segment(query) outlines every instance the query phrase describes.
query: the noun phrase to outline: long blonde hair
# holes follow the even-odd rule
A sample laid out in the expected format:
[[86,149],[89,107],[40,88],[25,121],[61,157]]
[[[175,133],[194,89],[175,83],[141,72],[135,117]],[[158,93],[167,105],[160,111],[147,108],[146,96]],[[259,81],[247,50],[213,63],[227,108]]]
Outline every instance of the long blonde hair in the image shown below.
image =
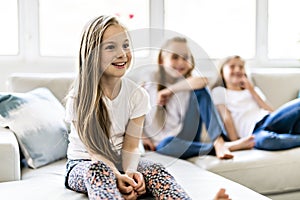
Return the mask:
[[79,54],[79,73],[74,88],[75,95],[74,108],[76,112],[76,117],[75,126],[78,132],[79,137],[90,153],[102,155],[114,162],[119,161],[118,154],[112,148],[110,138],[111,123],[107,108],[103,99],[104,94],[100,82],[101,77],[103,73],[100,66],[101,45],[104,32],[110,25],[121,25],[126,30],[124,26],[120,24],[116,18],[111,16],[101,16],[96,18],[87,24],[84,30],[82,37]]

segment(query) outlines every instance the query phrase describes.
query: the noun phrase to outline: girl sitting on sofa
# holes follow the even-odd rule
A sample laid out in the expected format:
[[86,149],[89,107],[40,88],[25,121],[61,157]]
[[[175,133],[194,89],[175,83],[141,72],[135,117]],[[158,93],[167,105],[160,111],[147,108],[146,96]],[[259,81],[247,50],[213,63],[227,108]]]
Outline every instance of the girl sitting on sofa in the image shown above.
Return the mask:
[[276,110],[275,111],[266,103],[266,99],[262,92],[259,88],[252,85],[246,75],[245,62],[240,56],[233,56],[225,59],[220,66],[220,71],[222,86],[217,87],[212,90],[212,95],[214,103],[215,103],[222,118],[230,141],[237,141],[241,138],[244,138],[253,135],[254,139],[254,147],[258,149],[269,150],[281,150],[288,149],[300,146],[300,99],[296,99],[285,104]]
[[100,16],[92,21],[87,25],[82,37],[79,62],[79,73],[67,103],[67,119],[71,124],[71,132],[69,138],[66,187],[75,191],[88,194],[89,199],[134,199],[146,193],[146,187],[157,199],[164,199],[168,197],[174,199],[190,199],[181,187],[167,171],[163,166],[151,162],[141,161],[138,146],[142,130],[145,115],[149,109],[147,93],[142,88],[123,76],[130,65],[132,57],[128,35],[125,27],[119,23],[116,18],[109,16]]

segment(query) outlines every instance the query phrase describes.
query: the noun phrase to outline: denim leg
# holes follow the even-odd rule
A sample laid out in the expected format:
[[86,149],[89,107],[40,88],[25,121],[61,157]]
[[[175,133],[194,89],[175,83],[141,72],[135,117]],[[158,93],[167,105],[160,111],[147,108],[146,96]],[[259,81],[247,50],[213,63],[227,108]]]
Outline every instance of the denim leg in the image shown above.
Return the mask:
[[227,136],[227,133],[217,110],[212,100],[208,89],[207,88],[203,88],[203,89],[193,91],[195,95],[191,95],[197,97],[200,115],[200,117],[205,124],[207,128],[207,131],[211,141],[214,141],[222,133]]
[[286,134],[279,134],[271,131],[260,129],[258,129],[254,132],[255,136],[255,148],[265,150],[283,150],[292,148],[300,146],[300,135]]
[[202,120],[200,116],[199,107],[199,102],[194,94],[194,92],[191,92],[191,94],[187,110],[185,114],[185,118],[184,118],[182,130],[180,132],[176,137],[182,139],[182,140],[193,141],[200,141],[200,137],[202,129]]
[[196,90],[192,92],[190,99],[189,106],[186,113],[182,129],[180,133],[175,137],[170,137],[166,138],[159,143],[156,148],[157,152],[167,155],[184,159],[195,156],[208,154],[213,148],[213,143],[201,143],[200,139],[202,128],[202,122],[204,122],[208,130],[207,131],[211,141],[214,141],[221,133],[226,134],[223,124],[213,103],[211,97],[207,88],[203,88],[205,89]]
[[263,129],[275,132],[281,134],[285,134],[289,133],[292,134],[300,134],[300,99],[296,99],[294,100],[289,102],[285,104],[269,115],[261,126],[260,128]]
[[157,146],[156,149],[157,152],[166,155],[183,159],[185,159],[196,156],[202,155],[206,155],[211,151],[213,147],[213,143],[203,143],[191,141],[184,140],[180,138],[176,137],[170,136],[161,141]]

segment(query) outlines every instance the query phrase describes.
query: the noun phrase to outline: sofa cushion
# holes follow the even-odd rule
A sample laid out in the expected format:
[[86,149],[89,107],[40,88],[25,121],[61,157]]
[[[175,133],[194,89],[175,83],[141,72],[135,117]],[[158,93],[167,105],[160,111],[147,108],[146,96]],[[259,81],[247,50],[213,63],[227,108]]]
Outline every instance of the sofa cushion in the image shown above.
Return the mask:
[[18,140],[18,142],[29,166],[33,168],[39,167],[66,156],[67,144],[67,128],[64,119],[65,112],[64,108],[47,88],[39,88],[26,93],[0,93],[0,125],[3,127],[9,127],[15,134]]
[[[202,169],[186,161],[162,155],[152,152],[147,152],[144,157],[146,159],[163,164],[171,173],[193,199],[213,199],[213,197],[220,187],[225,188],[232,199],[254,200],[267,200],[270,199],[253,191],[239,184]],[[60,200],[88,199],[86,195],[69,190],[64,187],[64,182],[65,166],[66,160],[65,159],[50,164],[37,169],[31,169],[25,168],[22,172],[22,181],[0,183],[0,191],[1,197],[6,197],[11,200],[23,199],[38,200],[42,199],[49,200],[57,199]]]
[[254,84],[260,88],[266,96],[268,100],[274,108],[277,108],[285,103],[297,98],[300,82],[300,68],[290,69],[283,69],[277,68],[279,69],[271,69],[273,70],[268,69],[254,70],[250,73]]
[[221,160],[213,156],[209,156],[195,157],[188,160],[193,163],[202,168],[203,168],[246,186],[262,194],[273,194],[300,190],[300,161],[299,157],[300,153],[300,148],[293,149],[280,151],[270,151],[256,150],[256,149],[233,152],[234,158],[230,160]]
[[75,73],[13,73],[10,77],[8,81],[8,89],[9,91],[18,92],[27,92],[40,87],[44,87],[48,88],[61,103],[64,103],[64,99],[68,92],[75,78]]

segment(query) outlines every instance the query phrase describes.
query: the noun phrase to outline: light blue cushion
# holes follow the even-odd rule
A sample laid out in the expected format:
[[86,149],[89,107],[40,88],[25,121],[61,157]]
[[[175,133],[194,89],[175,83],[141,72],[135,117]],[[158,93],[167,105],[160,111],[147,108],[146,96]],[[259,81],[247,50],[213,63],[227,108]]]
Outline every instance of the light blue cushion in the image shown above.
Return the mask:
[[66,157],[67,145],[68,142],[67,137],[67,128],[64,121],[65,109],[50,91],[45,88],[39,88],[26,93],[0,93],[0,125],[3,127],[9,127],[15,134],[18,140],[21,150],[24,155],[29,167],[36,168],[45,165],[59,159]]
[[300,98],[300,89],[298,93],[298,98]]

